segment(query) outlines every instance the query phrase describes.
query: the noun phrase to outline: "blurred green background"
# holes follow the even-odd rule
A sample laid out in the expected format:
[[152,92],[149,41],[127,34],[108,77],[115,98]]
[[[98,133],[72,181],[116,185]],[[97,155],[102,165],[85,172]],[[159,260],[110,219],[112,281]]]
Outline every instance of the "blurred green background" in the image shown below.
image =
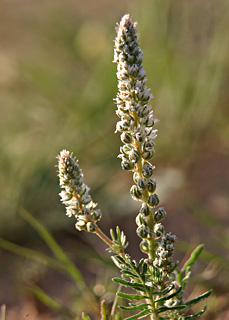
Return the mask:
[[[165,223],[167,228],[188,243],[204,242],[210,256],[204,260],[207,265],[213,259],[214,269],[210,267],[210,285],[216,286],[216,295],[211,302],[209,319],[225,319],[229,312],[225,303],[225,294],[228,283],[226,271],[229,242],[228,236],[229,186],[229,89],[229,61],[228,57],[229,3],[225,0],[182,1],[156,0],[112,0],[56,1],[1,0],[0,5],[0,176],[0,233],[1,237],[19,244],[37,246],[40,250],[39,238],[17,213],[22,208],[26,209],[66,246],[64,238],[72,238],[75,233],[73,220],[66,218],[64,208],[59,201],[59,189],[56,174],[56,155],[63,149],[71,150],[77,156],[94,199],[103,211],[103,220],[101,225],[107,233],[111,225],[124,224],[127,234],[131,220],[134,231],[135,226],[133,217],[139,206],[130,199],[131,174],[121,171],[118,156],[120,141],[118,135],[114,134],[117,119],[113,99],[116,94],[116,66],[112,64],[113,52],[114,27],[124,13],[130,13],[139,24],[140,41],[144,56],[144,65],[147,75],[147,83],[155,97],[153,104],[156,117],[161,120],[157,126],[159,130],[154,161],[159,188],[158,193],[168,213]],[[8,270],[8,288],[15,288],[15,279],[20,278],[15,270],[9,271],[7,262],[1,268],[2,278]],[[10,293],[0,288],[0,303],[16,304],[16,299],[9,299]],[[16,260],[4,250],[0,250],[0,258],[13,264]],[[68,244],[68,250],[74,252],[74,237]],[[177,246],[181,253],[186,247],[183,241]],[[76,235],[79,242],[84,240],[85,234]],[[134,243],[138,240],[130,233]],[[134,245],[130,250],[135,251]]]

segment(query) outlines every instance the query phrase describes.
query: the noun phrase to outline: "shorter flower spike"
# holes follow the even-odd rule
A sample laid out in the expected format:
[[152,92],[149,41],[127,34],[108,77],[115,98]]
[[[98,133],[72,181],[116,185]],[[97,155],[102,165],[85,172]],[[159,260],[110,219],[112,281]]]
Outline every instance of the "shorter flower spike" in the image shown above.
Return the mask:
[[96,222],[100,220],[101,216],[101,213],[99,209],[97,209],[97,204],[93,202],[93,201],[89,192],[89,188],[83,181],[83,174],[78,164],[78,161],[73,156],[73,154],[66,150],[64,150],[57,156],[58,162],[58,174],[60,183],[60,187],[63,189],[60,193],[61,200],[66,207],[66,215],[70,217],[74,215],[77,221],[75,225],[78,230],[86,230],[93,233],[96,229]]

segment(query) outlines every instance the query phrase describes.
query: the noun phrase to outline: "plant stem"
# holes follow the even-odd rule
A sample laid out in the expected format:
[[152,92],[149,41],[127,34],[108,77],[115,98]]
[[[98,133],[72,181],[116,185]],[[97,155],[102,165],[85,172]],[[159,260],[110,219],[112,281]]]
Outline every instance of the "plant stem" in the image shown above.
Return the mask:
[[113,247],[113,242],[103,233],[101,229],[97,226],[97,227],[94,233],[98,235],[109,247]]

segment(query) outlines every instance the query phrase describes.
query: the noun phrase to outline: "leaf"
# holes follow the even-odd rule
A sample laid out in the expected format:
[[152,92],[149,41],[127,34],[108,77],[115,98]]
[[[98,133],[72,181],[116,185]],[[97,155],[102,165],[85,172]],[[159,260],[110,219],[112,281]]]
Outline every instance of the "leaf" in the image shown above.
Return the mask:
[[72,262],[65,253],[52,236],[41,223],[32,216],[29,212],[22,208],[19,208],[19,213],[37,232],[51,250],[58,260],[64,264],[66,270],[76,283],[84,288],[88,287],[87,286],[81,273]]
[[76,314],[67,308],[62,305],[59,301],[53,298],[46,293],[40,288],[37,286],[36,285],[28,287],[28,290],[40,301],[49,307],[69,317],[74,318],[76,317]]
[[125,320],[129,320],[136,319],[136,318],[140,319],[140,317],[144,315],[147,316],[151,313],[149,310],[144,310],[142,311],[137,314],[130,317],[123,319]]
[[88,315],[83,312],[82,315],[82,319],[85,320],[91,320],[91,319]]
[[195,319],[199,317],[206,311],[207,307],[205,305],[204,309],[197,313],[196,314],[184,317],[184,320],[190,320]]
[[210,296],[212,292],[212,290],[210,290],[208,291],[194,299],[190,300],[185,303],[187,307],[190,307],[204,299]]
[[180,286],[176,291],[169,295],[164,297],[158,298],[160,299],[155,300],[155,302],[163,301],[173,298],[175,296],[181,291],[182,287]]
[[171,307],[163,306],[158,309],[158,313],[159,313],[171,310],[176,310],[185,309],[186,307],[185,305],[182,305],[178,306],[173,306]]
[[118,296],[122,298],[124,298],[130,300],[135,300],[148,299],[148,297],[143,295],[137,295],[124,293],[120,292],[121,293],[117,293]]
[[125,281],[125,280],[118,278],[113,278],[113,280],[112,278],[113,282],[118,283],[124,285],[122,286],[130,287],[136,290],[142,291],[144,292],[145,290],[144,285],[134,282]]
[[174,290],[175,285],[173,284],[171,284],[171,285],[167,287],[167,288],[162,291],[155,291],[151,294],[156,295],[164,295],[171,291],[173,288]]
[[136,305],[132,305],[128,307],[124,306],[119,306],[120,309],[125,310],[130,310],[128,311],[135,310],[144,309],[151,304],[144,303],[142,304]]
[[191,254],[190,258],[186,261],[185,265],[182,267],[181,272],[182,273],[184,273],[187,268],[188,267],[194,264],[200,254],[203,249],[204,245],[202,244],[198,246],[197,246]]

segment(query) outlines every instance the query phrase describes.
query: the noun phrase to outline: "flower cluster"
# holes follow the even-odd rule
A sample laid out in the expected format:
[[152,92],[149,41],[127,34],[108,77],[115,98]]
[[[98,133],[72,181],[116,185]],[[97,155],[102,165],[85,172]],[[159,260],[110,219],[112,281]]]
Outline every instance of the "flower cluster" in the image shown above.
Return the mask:
[[74,215],[77,221],[75,225],[78,230],[86,230],[93,233],[96,229],[96,223],[101,217],[101,213],[99,209],[97,209],[97,204],[93,202],[93,201],[89,192],[89,188],[83,181],[83,176],[82,171],[79,167],[78,162],[69,151],[63,150],[58,157],[58,174],[60,183],[60,187],[63,189],[60,193],[61,200],[66,207],[66,215],[70,217]]

